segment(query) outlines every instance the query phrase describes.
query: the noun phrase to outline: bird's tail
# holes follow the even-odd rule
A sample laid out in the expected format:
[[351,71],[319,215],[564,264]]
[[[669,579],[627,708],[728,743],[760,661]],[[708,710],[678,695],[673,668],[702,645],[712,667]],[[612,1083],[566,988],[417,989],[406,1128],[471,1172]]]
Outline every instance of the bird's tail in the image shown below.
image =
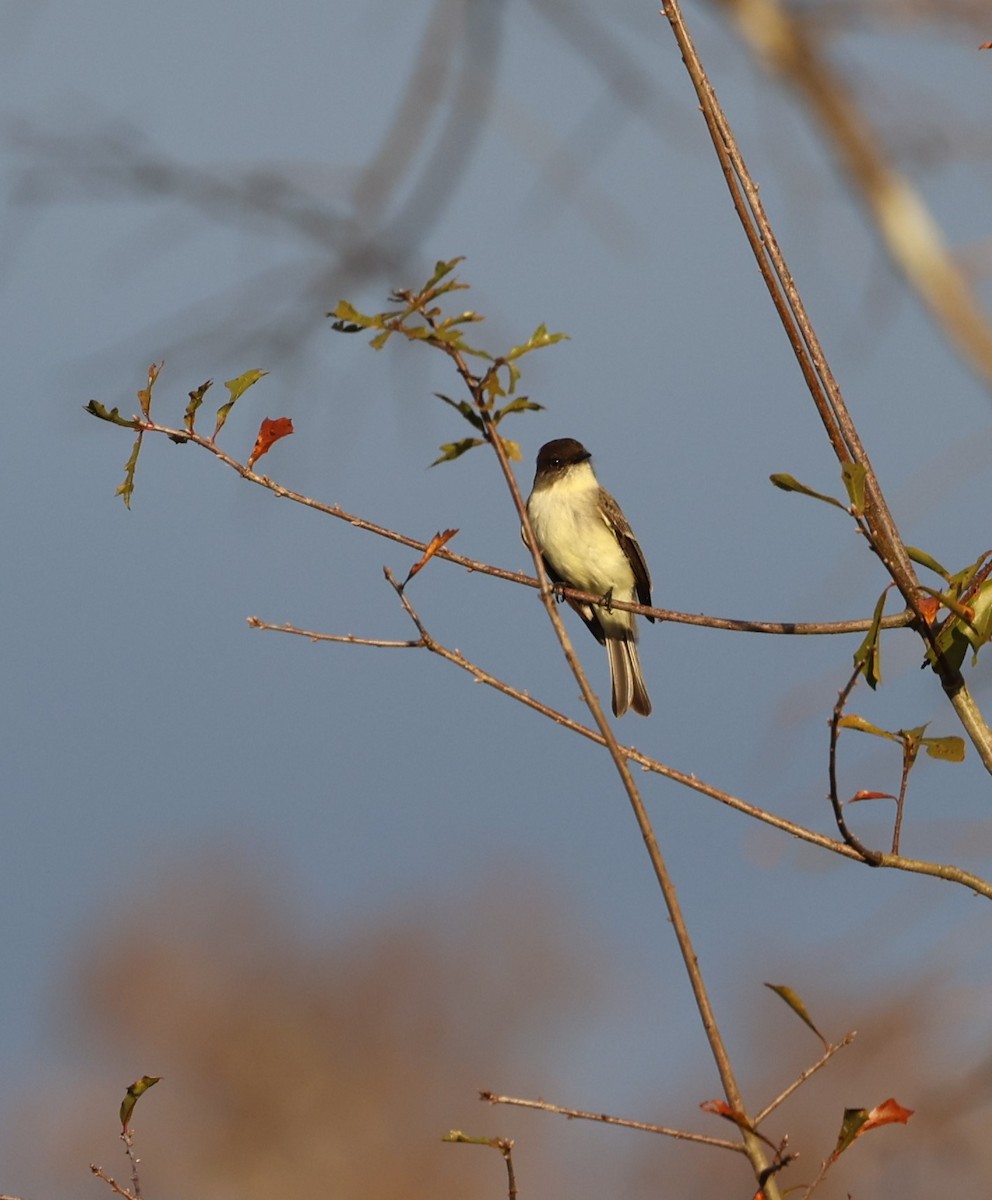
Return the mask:
[[651,714],[651,703],[643,678],[636,643],[632,638],[619,638],[609,637],[606,641],[612,680],[612,706],[615,717],[623,716],[631,707],[638,714],[645,716]]

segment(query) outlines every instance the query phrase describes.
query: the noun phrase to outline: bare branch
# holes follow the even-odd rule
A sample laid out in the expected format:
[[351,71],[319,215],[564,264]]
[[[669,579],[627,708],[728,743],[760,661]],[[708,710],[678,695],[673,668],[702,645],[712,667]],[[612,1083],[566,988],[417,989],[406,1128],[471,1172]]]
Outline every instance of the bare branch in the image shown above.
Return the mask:
[[[430,548],[430,543],[368,520],[346,510],[339,505],[326,504],[278,483],[268,476],[257,473],[224,451],[210,439],[199,434],[151,422],[142,423],[143,431],[165,435],[175,441],[189,442],[209,452],[247,481],[264,488],[280,498],[286,499],[345,522],[353,527],[408,547],[422,554]],[[872,626],[872,618],[857,618],[848,620],[807,622],[759,620],[748,618],[728,618],[641,605],[615,599],[610,602],[613,608],[654,617],[660,621],[728,631],[787,636],[833,636],[867,632]],[[542,586],[541,580],[524,572],[508,570],[455,552],[445,546],[435,550],[433,556],[474,573],[485,575],[539,590]],[[915,614],[908,610],[882,618],[880,629],[908,628],[916,621]],[[603,597],[565,587],[558,587],[560,595],[598,605],[604,604]]]
[[425,648],[421,639],[404,641],[382,639],[362,638],[352,635],[337,635],[304,630],[290,624],[273,624],[256,617],[247,617],[249,627],[270,631],[303,636],[314,642],[332,642],[380,648]]
[[745,1153],[745,1147],[740,1143],[670,1127],[628,1119],[604,1113],[595,1113],[563,1106],[539,1099],[525,1099],[499,1095],[485,1090],[478,1093],[481,1099],[491,1104],[507,1105],[537,1110],[565,1116],[570,1119],[582,1119],[667,1136],[678,1140],[689,1141],[739,1153]]
[[100,1167],[95,1164],[90,1164],[90,1169],[92,1173],[106,1182],[115,1193],[125,1198],[125,1200],[137,1200],[136,1196],[126,1188],[119,1184]]
[[851,1031],[836,1043],[828,1045],[824,1053],[819,1060],[800,1074],[800,1076],[762,1110],[754,1119],[755,1127],[759,1126],[766,1118],[790,1096],[809,1078],[827,1064],[834,1054],[852,1043],[856,1036],[856,1031]]
[[[652,758],[632,746],[620,746],[623,756],[644,770],[668,779],[771,827],[817,847],[855,861],[866,862],[865,854],[848,844],[767,811],[730,793],[706,783],[694,774],[686,773]],[[430,634],[393,578],[391,581],[422,637],[412,647],[426,649],[468,673],[477,681],[540,713],[558,725],[600,745],[606,744],[600,732],[535,699],[527,693],[492,675],[457,651],[444,646]],[[878,852],[878,860],[871,865],[934,877],[962,885],[976,894],[992,900],[992,883],[956,866]],[[306,637],[313,641],[351,641],[349,636],[331,635],[258,621],[257,627]],[[379,645],[379,639],[369,639],[371,645]]]
[[840,722],[848,699],[862,673],[863,666],[860,662],[855,665],[853,673],[839,694],[831,714],[830,727],[829,762],[829,796],[838,828],[844,840],[865,862],[874,867],[882,865],[883,855],[878,850],[871,850],[864,846],[848,827],[844,815],[837,782],[837,751],[839,736]]
[[492,1138],[471,1136],[457,1130],[451,1130],[441,1141],[462,1144],[484,1145],[498,1150],[503,1157],[507,1172],[508,1188],[508,1200],[515,1200],[517,1193],[516,1181],[512,1158],[513,1140],[508,1138]]

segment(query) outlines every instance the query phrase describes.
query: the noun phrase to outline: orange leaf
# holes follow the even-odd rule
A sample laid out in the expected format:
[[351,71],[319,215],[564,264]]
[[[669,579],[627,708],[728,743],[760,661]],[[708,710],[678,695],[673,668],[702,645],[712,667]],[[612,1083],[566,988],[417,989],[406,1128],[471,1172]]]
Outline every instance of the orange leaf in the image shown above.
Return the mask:
[[275,442],[294,432],[292,420],[286,416],[274,419],[265,418],[261,423],[255,444],[247,464],[250,470],[256,461],[267,452]]
[[937,614],[940,608],[940,603],[936,597],[928,596],[918,596],[917,599],[918,606],[921,614],[929,625],[933,625],[936,620]]
[[417,574],[438,551],[460,531],[456,529],[448,529],[433,536],[420,560],[412,566],[405,580],[404,585]]
[[874,791],[860,790],[854,794],[849,798],[848,803],[879,798],[884,798],[897,800],[897,797],[891,794]]
[[724,1118],[745,1129],[751,1128],[747,1121],[741,1115],[736,1113],[726,1101],[716,1099],[703,1102],[699,1105],[701,1110]]
[[891,1123],[899,1123],[906,1124],[915,1111],[903,1107],[893,1098],[889,1098],[871,1110],[866,1121],[861,1129],[862,1133],[874,1128]]
[[979,50],[992,50],[992,42],[988,42],[979,46]]

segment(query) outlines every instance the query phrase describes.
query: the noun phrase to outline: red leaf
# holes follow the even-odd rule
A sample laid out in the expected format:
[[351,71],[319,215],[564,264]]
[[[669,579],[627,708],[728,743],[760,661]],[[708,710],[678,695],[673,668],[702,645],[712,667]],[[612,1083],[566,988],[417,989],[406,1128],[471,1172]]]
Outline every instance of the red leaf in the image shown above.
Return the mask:
[[261,423],[255,444],[247,464],[250,470],[256,461],[267,452],[275,442],[294,432],[292,420],[286,416],[274,419],[265,418]]
[[699,1107],[702,1111],[721,1116],[730,1119],[733,1117],[733,1111],[725,1101],[719,1100],[710,1100],[701,1103]]

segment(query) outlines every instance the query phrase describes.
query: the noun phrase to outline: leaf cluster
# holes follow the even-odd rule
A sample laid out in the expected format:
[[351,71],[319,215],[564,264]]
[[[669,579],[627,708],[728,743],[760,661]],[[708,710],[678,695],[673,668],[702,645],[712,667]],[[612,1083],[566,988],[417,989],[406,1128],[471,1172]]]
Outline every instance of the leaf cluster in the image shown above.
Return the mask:
[[[495,436],[494,429],[510,414],[541,410],[543,406],[515,393],[520,377],[518,362],[525,354],[554,344],[568,337],[565,333],[551,333],[541,323],[526,341],[497,356],[466,342],[466,328],[484,319],[473,310],[465,310],[446,316],[438,301],[443,297],[469,288],[452,274],[463,257],[436,263],[434,273],[418,291],[396,290],[389,299],[401,307],[374,314],[365,314],[344,299],[327,315],[334,318],[331,329],[345,334],[376,330],[369,345],[380,351],[394,334],[441,350],[453,359],[472,399],[460,401],[436,392],[437,398],[455,410],[480,436],[472,435],[440,445],[441,454],[431,465],[453,461]],[[523,456],[517,443],[501,437],[502,444],[509,458],[519,461]],[[468,366],[473,360],[487,365],[477,373]]]
[[[125,477],[114,493],[121,496],[126,507],[130,509],[137,464],[145,432],[154,428],[151,413],[154,387],[164,364],[160,362],[149,365],[146,386],[137,392],[142,417],[123,418],[116,407],[109,409],[98,401],[92,400],[84,407],[87,412],[101,420],[136,431],[136,438],[125,466]],[[267,374],[264,370],[252,369],[224,383],[229,399],[216,410],[215,426],[209,440],[213,442],[225,424],[234,405],[247,390]],[[188,394],[189,400],[184,413],[183,424],[190,435],[196,435],[195,423],[196,415],[214,381],[208,380]],[[169,433],[170,439],[179,444],[189,440],[180,433]],[[270,437],[265,449],[276,439]],[[283,432],[293,432],[291,427]]]

